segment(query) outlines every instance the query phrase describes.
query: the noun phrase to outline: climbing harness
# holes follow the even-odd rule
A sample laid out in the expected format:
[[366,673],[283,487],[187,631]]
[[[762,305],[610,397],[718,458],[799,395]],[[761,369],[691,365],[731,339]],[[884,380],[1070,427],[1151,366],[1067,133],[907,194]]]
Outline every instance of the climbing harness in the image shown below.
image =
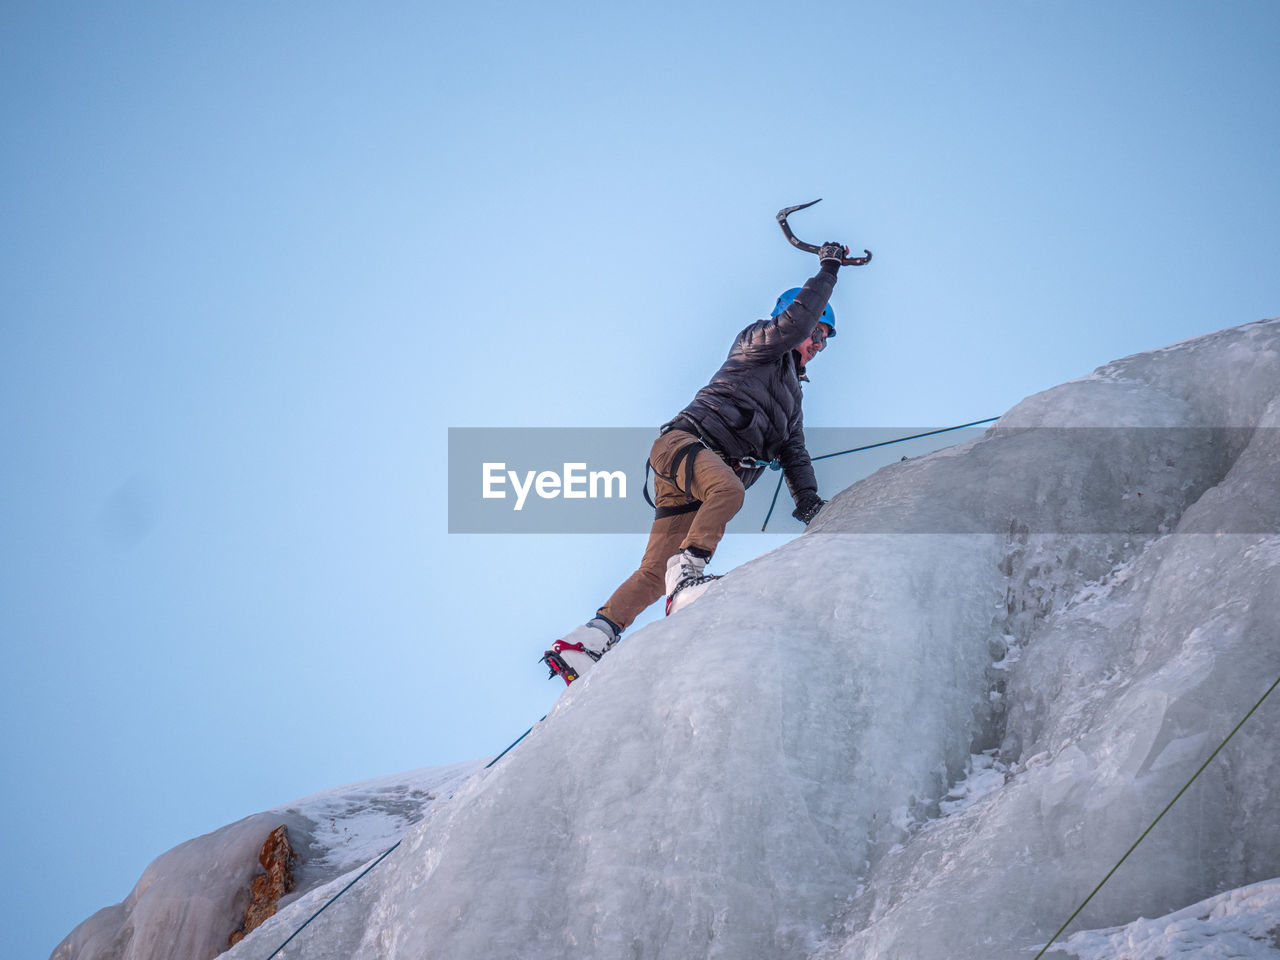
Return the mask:
[[[848,449],[811,458],[811,462],[827,459],[904,442],[989,423],[997,421],[999,416],[986,419],[898,438]],[[774,510],[784,478],[780,476],[769,509],[761,528],[761,532],[765,530]],[[770,462],[754,461],[757,465],[780,471],[781,465],[775,460]]]
[[[658,471],[652,464],[651,459],[646,459],[645,478],[642,490],[646,503],[655,509],[655,520],[698,510],[702,502],[692,496],[692,488],[694,464],[697,453],[706,447],[705,441],[699,439],[691,441],[677,449],[671,460],[671,476],[666,475]],[[655,476],[664,480],[686,496],[686,503],[662,507],[657,507],[648,490],[648,479],[651,469]],[[683,486],[675,479],[680,473],[682,465],[684,469],[684,482]]]
[[[646,470],[642,491],[645,501],[655,509],[655,520],[698,510],[702,503],[692,495],[695,458],[704,447],[719,456],[732,468],[751,469],[758,463],[751,457],[742,458],[736,463],[716,450],[702,435],[696,424],[682,414],[660,427],[660,436],[672,430],[680,430],[698,438],[677,449],[671,460],[670,476],[660,473],[650,459],[646,459]],[[648,491],[648,479],[650,471],[687,496],[684,504],[658,508]],[[680,476],[683,467],[683,486],[676,478]]]

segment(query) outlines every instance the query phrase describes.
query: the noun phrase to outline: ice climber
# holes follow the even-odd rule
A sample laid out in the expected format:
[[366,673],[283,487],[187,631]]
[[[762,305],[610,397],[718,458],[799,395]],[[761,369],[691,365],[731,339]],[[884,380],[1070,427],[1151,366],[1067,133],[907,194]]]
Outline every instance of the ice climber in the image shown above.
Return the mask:
[[552,672],[570,684],[599,660],[644,609],[665,593],[668,614],[694,599],[715,578],[704,571],[729,522],[742,505],[746,491],[770,461],[778,459],[796,505],[793,516],[808,525],[823,505],[803,433],[801,382],[807,366],[835,334],[834,312],[828,304],[847,246],[834,242],[819,247],[820,271],[802,286],[783,292],[768,319],[754,322],[737,335],[726,359],[711,380],[675,418],[663,425],[650,451],[649,464],[655,475],[655,518],[641,565],[612,595],[591,620],[555,642],[542,658]]

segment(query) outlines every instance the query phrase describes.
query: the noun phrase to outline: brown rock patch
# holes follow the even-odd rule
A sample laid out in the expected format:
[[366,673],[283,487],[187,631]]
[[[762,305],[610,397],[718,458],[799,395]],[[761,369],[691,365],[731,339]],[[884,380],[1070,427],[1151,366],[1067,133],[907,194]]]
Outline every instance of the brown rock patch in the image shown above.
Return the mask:
[[254,878],[251,886],[250,899],[243,922],[229,937],[229,946],[233,946],[276,913],[279,900],[294,889],[292,866],[296,858],[288,837],[286,827],[282,825],[270,833],[259,854],[259,862],[266,872]]

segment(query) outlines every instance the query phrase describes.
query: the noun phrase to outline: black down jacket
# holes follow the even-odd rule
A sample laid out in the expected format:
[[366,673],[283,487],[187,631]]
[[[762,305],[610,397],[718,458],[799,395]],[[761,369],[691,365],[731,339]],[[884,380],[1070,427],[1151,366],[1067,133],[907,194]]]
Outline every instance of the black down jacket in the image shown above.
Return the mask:
[[745,486],[751,486],[762,470],[737,468],[740,457],[780,461],[792,496],[798,501],[802,493],[818,489],[803,431],[801,379],[805,371],[796,348],[809,336],[827,304],[835,282],[835,273],[822,271],[808,281],[789,307],[775,318],[756,321],[737,336],[723,365],[678,417],[693,422],[703,440],[734,465]]

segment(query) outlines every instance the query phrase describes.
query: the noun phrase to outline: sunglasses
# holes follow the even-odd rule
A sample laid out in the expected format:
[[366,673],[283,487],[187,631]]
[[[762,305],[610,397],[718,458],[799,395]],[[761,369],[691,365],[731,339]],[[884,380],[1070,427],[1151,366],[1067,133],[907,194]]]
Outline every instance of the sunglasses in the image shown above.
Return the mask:
[[818,322],[814,327],[810,338],[813,344],[820,350],[824,348],[828,340],[828,334],[826,326],[822,322]]

